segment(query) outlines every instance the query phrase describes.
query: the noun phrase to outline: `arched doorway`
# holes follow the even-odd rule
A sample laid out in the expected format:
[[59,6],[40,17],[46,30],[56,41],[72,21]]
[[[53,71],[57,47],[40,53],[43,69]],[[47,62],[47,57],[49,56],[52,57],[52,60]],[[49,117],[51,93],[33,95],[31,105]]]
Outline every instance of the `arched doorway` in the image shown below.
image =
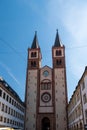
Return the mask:
[[49,118],[45,117],[42,119],[42,130],[50,130],[50,122]]

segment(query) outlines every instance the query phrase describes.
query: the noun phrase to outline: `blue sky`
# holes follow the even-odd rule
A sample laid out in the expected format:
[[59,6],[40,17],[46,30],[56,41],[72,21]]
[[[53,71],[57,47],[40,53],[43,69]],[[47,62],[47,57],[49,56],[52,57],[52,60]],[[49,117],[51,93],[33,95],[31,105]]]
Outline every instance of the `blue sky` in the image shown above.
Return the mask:
[[22,100],[24,100],[25,90],[26,77],[27,59],[27,51],[28,47],[32,47],[31,46],[35,31],[37,30],[38,39],[42,54],[42,66],[46,65],[51,66],[52,66],[52,55],[51,50],[55,40],[56,33],[56,29],[58,29],[61,40],[64,45],[65,45],[66,49],[66,61],[67,79],[68,97],[70,98],[79,80],[82,75],[86,65],[87,65],[87,59],[86,61],[87,53],[87,1],[85,0],[66,0],[68,1],[62,0],[48,0],[50,1],[45,0],[39,1],[41,0],[34,1],[36,0],[0,0],[0,76],[2,76],[14,90],[18,93]]

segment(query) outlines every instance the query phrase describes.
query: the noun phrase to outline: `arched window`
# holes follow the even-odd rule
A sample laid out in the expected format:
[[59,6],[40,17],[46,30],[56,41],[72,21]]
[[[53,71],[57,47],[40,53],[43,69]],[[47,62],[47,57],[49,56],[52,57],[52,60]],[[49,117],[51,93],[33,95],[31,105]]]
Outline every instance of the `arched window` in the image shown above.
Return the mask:
[[33,61],[31,61],[31,67],[33,67]]
[[34,67],[36,67],[36,61],[34,61]]
[[31,61],[31,67],[36,67],[36,61]]
[[58,56],[58,50],[56,50],[56,56]]
[[37,57],[37,53],[35,52],[31,52],[31,57]]
[[61,54],[61,50],[56,50],[56,56],[60,56]]
[[59,55],[61,55],[61,50],[59,50]]
[[36,51],[35,53],[34,51],[34,57],[38,56],[37,55]]
[[62,60],[60,59],[58,60],[56,60],[56,65],[59,66],[62,64]]
[[33,57],[33,52],[31,52],[31,57]]

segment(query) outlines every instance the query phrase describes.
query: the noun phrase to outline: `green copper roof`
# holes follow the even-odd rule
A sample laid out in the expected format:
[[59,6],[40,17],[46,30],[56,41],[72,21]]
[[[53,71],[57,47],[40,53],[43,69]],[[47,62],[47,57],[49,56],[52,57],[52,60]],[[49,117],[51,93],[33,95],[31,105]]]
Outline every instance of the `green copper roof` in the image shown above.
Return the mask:
[[31,49],[35,49],[40,47],[39,46],[37,36],[37,32],[35,30],[35,34],[32,44]]
[[57,31],[55,40],[54,47],[61,47],[61,42],[59,37],[58,30]]

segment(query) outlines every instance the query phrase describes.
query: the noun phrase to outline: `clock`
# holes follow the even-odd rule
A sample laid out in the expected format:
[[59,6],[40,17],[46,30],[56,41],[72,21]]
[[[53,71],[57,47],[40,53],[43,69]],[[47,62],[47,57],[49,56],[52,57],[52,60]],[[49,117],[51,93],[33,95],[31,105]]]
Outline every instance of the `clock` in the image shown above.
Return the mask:
[[41,95],[41,100],[46,103],[50,101],[51,100],[51,96],[50,93],[46,92]]
[[46,69],[43,73],[43,74],[46,78],[49,74],[49,73]]

